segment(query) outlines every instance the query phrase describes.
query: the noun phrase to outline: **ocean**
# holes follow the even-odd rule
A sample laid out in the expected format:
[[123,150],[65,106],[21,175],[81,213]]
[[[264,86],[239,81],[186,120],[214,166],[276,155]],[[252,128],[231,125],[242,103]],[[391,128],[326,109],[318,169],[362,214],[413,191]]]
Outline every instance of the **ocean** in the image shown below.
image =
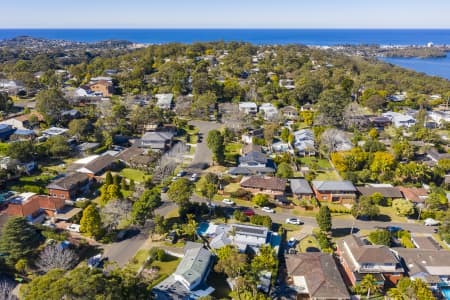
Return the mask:
[[259,45],[264,44],[299,44],[328,46],[346,44],[414,45],[424,45],[430,42],[437,44],[450,44],[450,30],[426,30],[414,29],[410,30],[386,29],[381,30],[373,29],[369,30],[363,29],[0,29],[0,39],[7,39],[22,35],[41,38],[67,40],[85,42],[91,42],[114,39],[119,40],[126,40],[137,43],[155,44],[172,42],[189,43],[201,41],[244,41]]
[[387,58],[379,58],[386,62],[419,72],[434,76],[438,76],[443,77],[450,80],[450,53],[447,53],[447,56],[444,58],[403,58],[399,57]]

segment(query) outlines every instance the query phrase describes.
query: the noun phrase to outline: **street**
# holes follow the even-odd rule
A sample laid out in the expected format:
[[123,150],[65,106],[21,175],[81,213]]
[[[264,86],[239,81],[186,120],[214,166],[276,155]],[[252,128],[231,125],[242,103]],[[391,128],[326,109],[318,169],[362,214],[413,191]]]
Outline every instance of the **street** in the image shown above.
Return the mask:
[[218,123],[214,122],[202,121],[192,121],[188,123],[199,128],[199,133],[201,137],[201,142],[197,143],[195,155],[192,164],[196,164],[205,163],[211,165],[213,161],[212,158],[212,154],[206,143],[207,136],[210,130],[219,129],[222,125]]

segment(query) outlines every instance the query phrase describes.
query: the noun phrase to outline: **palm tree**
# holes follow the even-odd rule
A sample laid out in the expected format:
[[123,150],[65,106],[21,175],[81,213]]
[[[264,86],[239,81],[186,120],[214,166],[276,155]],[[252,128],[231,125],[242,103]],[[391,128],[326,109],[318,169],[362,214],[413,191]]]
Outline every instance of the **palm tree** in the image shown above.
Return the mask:
[[370,299],[370,296],[372,291],[376,291],[378,288],[379,287],[376,280],[374,276],[370,274],[368,274],[364,276],[364,277],[361,281],[360,286],[363,290],[367,290],[367,299]]

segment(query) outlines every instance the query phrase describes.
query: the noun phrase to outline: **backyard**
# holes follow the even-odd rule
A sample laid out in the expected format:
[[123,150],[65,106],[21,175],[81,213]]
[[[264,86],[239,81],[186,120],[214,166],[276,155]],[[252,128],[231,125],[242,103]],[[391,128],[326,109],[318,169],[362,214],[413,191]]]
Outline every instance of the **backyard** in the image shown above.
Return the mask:
[[146,180],[151,178],[151,176],[149,175],[147,175],[142,171],[136,169],[128,168],[124,168],[119,174],[121,176],[130,180],[134,180],[136,182],[145,182]]

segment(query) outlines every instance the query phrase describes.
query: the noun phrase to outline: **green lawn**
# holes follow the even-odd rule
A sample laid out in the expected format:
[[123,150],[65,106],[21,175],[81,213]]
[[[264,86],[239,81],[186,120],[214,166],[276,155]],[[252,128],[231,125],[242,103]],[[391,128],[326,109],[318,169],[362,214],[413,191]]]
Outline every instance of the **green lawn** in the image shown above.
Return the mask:
[[298,246],[298,250],[301,252],[314,252],[314,249],[316,253],[317,251],[316,249],[320,250],[320,247],[315,237],[311,235],[310,235],[305,238],[301,240]]
[[10,181],[6,183],[6,189],[9,189],[20,192],[26,192],[45,193],[47,192],[46,187],[50,181],[55,175],[46,174],[45,172],[40,174],[31,176],[21,176],[18,180]]
[[177,267],[181,259],[170,255],[166,255],[164,261],[153,261],[151,265],[152,266],[160,268],[158,273],[162,276],[163,275],[169,275],[173,273]]
[[224,192],[227,193],[231,193],[235,192],[240,188],[240,184],[238,183],[231,183],[227,185],[224,188]]
[[240,151],[242,147],[242,144],[240,143],[228,143],[230,144],[226,144],[225,149],[225,154],[240,154]]
[[314,157],[301,157],[300,160],[302,165],[305,165],[310,166],[312,162],[316,162],[319,168],[326,169],[330,169],[332,168],[328,160],[326,159],[322,159]]
[[134,180],[136,182],[145,182],[146,179],[151,178],[151,176],[147,175],[143,172],[139,170],[135,169],[128,168],[124,168],[119,174],[121,176],[130,180]]
[[340,178],[336,171],[327,171],[325,172],[321,172],[316,176],[315,180],[339,180]]
[[405,217],[399,216],[397,215],[395,211],[392,207],[378,206],[380,210],[380,215],[382,216],[386,216],[391,219],[388,221],[395,222],[405,222],[407,221]]
[[149,255],[149,250],[145,250],[141,249],[143,250],[139,250],[135,255],[129,262],[125,267],[128,271],[129,270],[133,272],[137,272],[141,266],[142,266]]

